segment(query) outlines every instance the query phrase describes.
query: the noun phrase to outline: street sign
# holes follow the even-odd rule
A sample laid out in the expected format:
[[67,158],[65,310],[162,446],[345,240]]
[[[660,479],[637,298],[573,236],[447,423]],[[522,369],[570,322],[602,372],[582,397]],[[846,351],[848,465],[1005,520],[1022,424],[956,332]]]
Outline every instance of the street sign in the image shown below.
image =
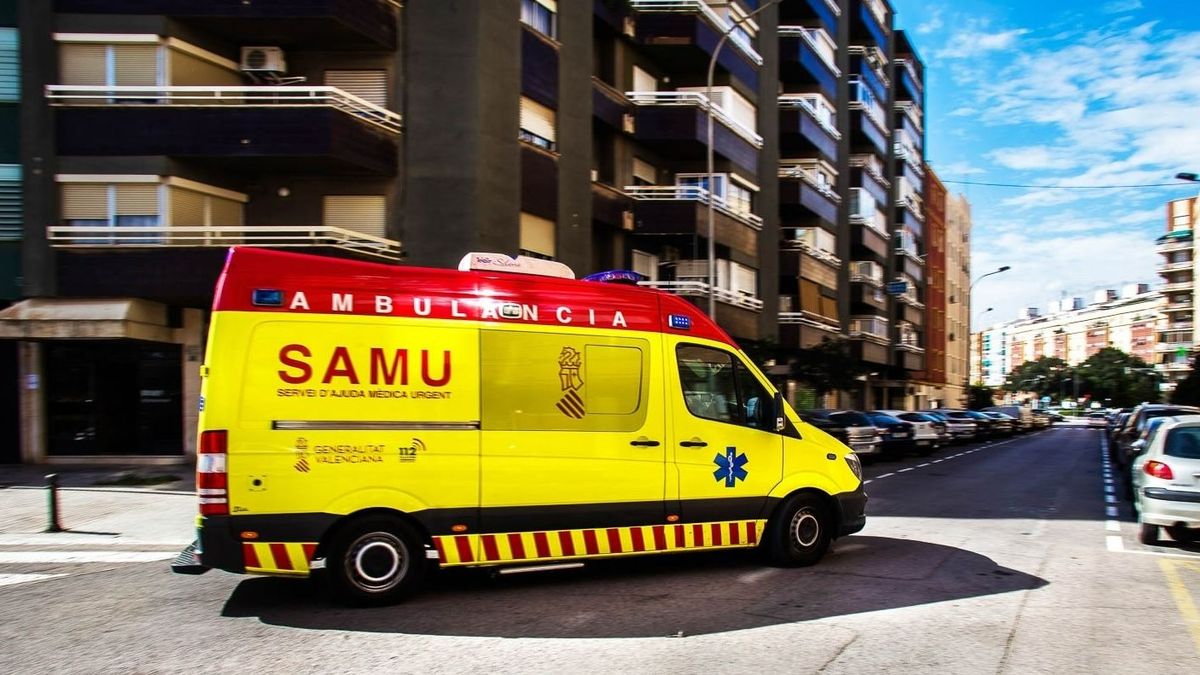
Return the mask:
[[886,287],[887,293],[891,295],[901,295],[907,292],[908,288],[908,285],[906,281],[894,281],[888,283]]

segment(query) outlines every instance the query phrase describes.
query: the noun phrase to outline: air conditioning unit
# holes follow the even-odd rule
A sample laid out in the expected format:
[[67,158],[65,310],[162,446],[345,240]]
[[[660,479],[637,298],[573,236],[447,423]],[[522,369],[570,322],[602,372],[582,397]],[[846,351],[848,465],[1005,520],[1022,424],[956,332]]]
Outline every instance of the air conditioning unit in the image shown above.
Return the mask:
[[630,210],[624,210],[622,216],[622,229],[629,231],[633,231],[635,228],[635,223],[634,212]]
[[635,125],[634,116],[631,114],[627,113],[623,115],[622,124],[623,131],[631,134],[635,133]]
[[282,73],[286,72],[286,64],[283,49],[273,46],[246,46],[241,48],[240,69],[244,72],[265,72]]

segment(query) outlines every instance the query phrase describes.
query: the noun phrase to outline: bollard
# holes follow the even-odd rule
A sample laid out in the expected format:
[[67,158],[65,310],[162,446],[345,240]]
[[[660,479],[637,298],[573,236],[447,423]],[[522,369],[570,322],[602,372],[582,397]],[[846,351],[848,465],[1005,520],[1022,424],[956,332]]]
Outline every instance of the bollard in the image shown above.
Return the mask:
[[57,533],[63,531],[59,518],[58,495],[58,474],[47,474],[45,478],[48,491],[48,506],[49,510],[48,519],[47,533]]

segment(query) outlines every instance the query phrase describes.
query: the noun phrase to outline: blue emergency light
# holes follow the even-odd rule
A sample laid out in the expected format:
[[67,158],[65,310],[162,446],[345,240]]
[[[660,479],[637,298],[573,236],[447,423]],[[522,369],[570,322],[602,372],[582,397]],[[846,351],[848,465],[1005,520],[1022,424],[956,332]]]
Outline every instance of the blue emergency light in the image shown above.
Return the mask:
[[644,275],[628,270],[612,270],[595,273],[585,276],[582,280],[589,281],[607,283],[617,283],[634,285],[646,279]]
[[683,330],[690,330],[692,323],[690,317],[685,315],[670,314],[668,317],[669,326],[674,329]]
[[256,306],[271,306],[275,307],[282,306],[284,297],[283,291],[276,289],[254,289],[252,296],[252,304]]

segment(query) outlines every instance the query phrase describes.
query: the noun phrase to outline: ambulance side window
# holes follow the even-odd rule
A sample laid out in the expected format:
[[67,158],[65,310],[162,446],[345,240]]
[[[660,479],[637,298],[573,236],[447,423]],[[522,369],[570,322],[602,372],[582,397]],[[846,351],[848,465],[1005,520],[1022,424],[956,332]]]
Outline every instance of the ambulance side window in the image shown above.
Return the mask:
[[748,369],[728,352],[703,346],[685,344],[677,346],[677,359],[684,400],[690,413],[700,418],[763,429],[768,429],[763,420],[770,398]]

